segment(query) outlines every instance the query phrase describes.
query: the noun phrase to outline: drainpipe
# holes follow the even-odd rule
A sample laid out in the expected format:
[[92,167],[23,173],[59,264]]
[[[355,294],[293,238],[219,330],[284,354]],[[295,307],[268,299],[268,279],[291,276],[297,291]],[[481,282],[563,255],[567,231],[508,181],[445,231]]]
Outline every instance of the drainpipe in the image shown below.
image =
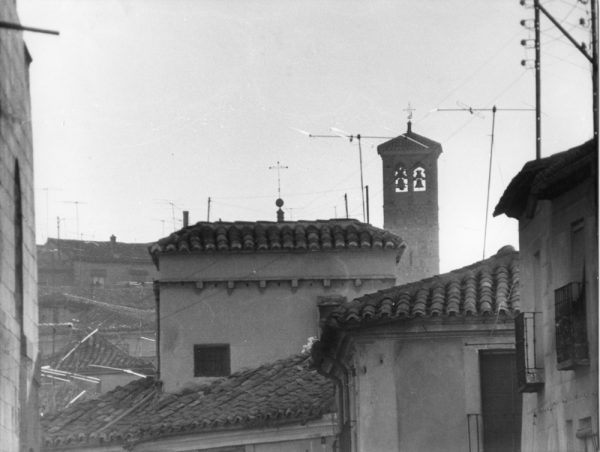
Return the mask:
[[155,298],[156,324],[156,342],[155,340],[156,348],[156,382],[160,381],[160,370],[161,366],[160,355],[160,284],[159,280],[153,280],[153,289]]

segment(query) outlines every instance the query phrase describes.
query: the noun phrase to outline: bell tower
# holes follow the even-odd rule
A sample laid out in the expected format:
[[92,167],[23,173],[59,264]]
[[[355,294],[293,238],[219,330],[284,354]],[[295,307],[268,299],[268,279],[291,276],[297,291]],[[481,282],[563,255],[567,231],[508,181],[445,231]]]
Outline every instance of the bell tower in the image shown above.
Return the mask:
[[399,235],[408,244],[398,267],[398,284],[407,283],[435,275],[439,273],[439,233],[438,210],[438,181],[437,160],[442,151],[441,144],[413,132],[409,119],[407,132],[378,146],[378,154],[382,157],[383,169],[383,188],[384,228]]

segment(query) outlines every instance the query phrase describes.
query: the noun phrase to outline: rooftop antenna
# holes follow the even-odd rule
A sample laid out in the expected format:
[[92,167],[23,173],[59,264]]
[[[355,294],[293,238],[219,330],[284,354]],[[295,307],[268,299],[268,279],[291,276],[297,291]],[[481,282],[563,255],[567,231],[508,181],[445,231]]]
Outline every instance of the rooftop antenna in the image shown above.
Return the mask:
[[485,259],[485,255],[487,238],[487,231],[489,212],[489,204],[491,181],[492,168],[495,125],[496,111],[534,111],[534,109],[528,108],[497,108],[495,105],[491,108],[474,108],[467,106],[459,108],[439,108],[434,111],[466,111],[472,115],[476,115],[480,112],[492,111],[492,119],[491,134],[489,163],[487,189],[486,204],[485,212],[484,231],[483,244],[482,259]]
[[278,191],[278,198],[281,198],[281,189],[280,174],[280,170],[283,169],[288,169],[288,166],[281,165],[279,161],[278,160],[276,165],[269,166],[268,169],[271,170],[276,169],[277,171]]
[[73,204],[75,205],[76,221],[76,239],[78,240],[80,239],[79,228],[79,205],[81,204],[85,204],[85,202],[84,202],[76,200],[74,201],[63,201],[63,203]]
[[156,201],[168,204],[171,206],[172,220],[173,227],[173,231],[177,230],[175,214],[175,207],[180,208],[173,201],[166,199],[157,199],[159,200],[154,200]]
[[383,136],[370,136],[358,134],[350,134],[337,128],[331,127],[330,129],[334,134],[312,134],[298,129],[294,129],[306,135],[310,138],[346,138],[352,143],[355,139],[358,144],[359,154],[360,176],[360,186],[362,205],[363,221],[366,221],[365,199],[363,174],[362,151],[361,139],[391,139],[395,137]]

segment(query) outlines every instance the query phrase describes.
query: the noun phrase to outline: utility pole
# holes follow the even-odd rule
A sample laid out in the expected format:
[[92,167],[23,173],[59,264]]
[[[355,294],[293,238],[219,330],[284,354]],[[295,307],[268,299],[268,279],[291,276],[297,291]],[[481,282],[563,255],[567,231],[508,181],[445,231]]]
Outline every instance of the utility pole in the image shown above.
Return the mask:
[[345,211],[346,216],[347,220],[349,218],[348,207],[348,202],[347,195],[346,192],[344,195]]
[[210,217],[211,201],[211,197],[208,197],[207,206],[207,222],[210,222]]
[[[578,43],[573,37],[552,15],[539,0],[533,0],[533,4],[528,0],[520,0],[522,6],[534,8],[534,22],[533,26],[535,34],[535,41],[534,45],[535,49],[536,91],[536,159],[541,158],[541,67],[540,55],[541,51],[540,26],[540,13],[544,15],[592,65],[593,136],[597,146],[598,142],[598,35],[597,0],[590,0],[591,30],[591,56],[584,43]],[[527,48],[531,48],[529,44],[529,40],[522,40],[521,44]],[[522,20],[521,25],[530,29],[528,20]],[[521,65],[526,66],[527,60],[522,60]]]

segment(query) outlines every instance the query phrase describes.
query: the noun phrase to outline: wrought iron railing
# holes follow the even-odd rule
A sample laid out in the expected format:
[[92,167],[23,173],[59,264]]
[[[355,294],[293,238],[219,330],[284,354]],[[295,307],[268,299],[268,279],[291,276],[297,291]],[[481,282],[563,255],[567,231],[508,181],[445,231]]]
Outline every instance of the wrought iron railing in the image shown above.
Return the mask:
[[587,339],[585,300],[585,284],[577,282],[573,282],[555,290],[555,324],[557,363],[558,370],[570,370],[583,365],[589,365],[589,359]]
[[536,326],[535,317],[536,313],[532,312],[525,312],[518,315],[515,319],[515,336],[518,388],[520,392],[537,392],[542,388],[544,383],[543,376],[543,369],[538,366],[536,360]]

